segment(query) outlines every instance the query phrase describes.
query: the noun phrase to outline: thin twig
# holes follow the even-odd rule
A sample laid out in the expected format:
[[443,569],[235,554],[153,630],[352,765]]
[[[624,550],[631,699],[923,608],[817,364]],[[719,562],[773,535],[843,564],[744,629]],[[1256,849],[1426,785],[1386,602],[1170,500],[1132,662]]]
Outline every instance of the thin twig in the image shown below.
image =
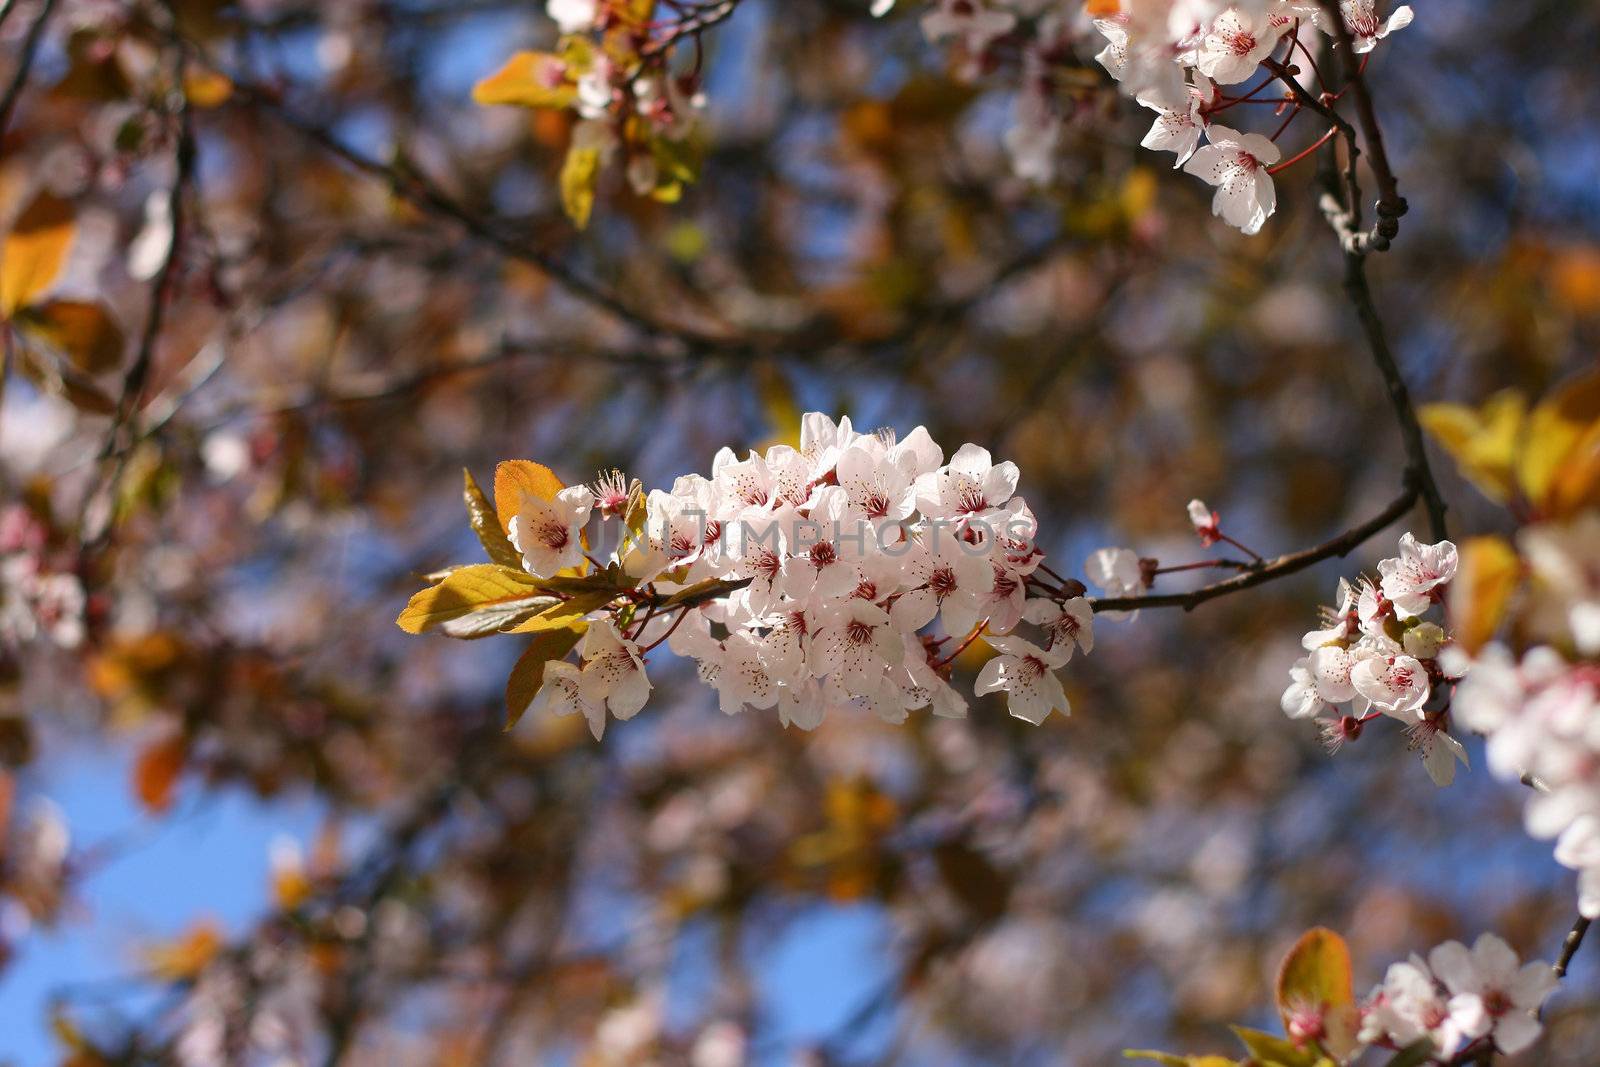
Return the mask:
[[1419,495],[1417,478],[1413,472],[1408,472],[1403,492],[1377,515],[1329,540],[1311,548],[1277,557],[1246,573],[1184,593],[1154,594],[1140,596],[1089,598],[1093,611],[1134,611],[1146,608],[1179,607],[1187,611],[1209,600],[1257,586],[1299,571],[1329,558],[1342,557],[1403,516],[1415,503]]
[[702,350],[739,347],[742,342],[699,332],[688,327],[658,322],[624,302],[621,298],[574,271],[550,255],[504,233],[453,199],[414,168],[398,169],[367,156],[341,141],[332,131],[284,107],[270,90],[234,79],[233,103],[247,106],[295,132],[367,176],[385,181],[394,193],[418,209],[451,220],[479,240],[511,258],[536,266],[578,299],[602,311],[654,341],[672,343],[681,348]]
[[1446,506],[1436,483],[1427,455],[1423,433],[1406,385],[1388,343],[1384,328],[1376,310],[1366,272],[1366,258],[1348,250],[1345,254],[1344,290],[1356,311],[1373,358],[1384,381],[1388,397],[1400,430],[1410,472],[1414,475],[1429,519],[1431,539],[1439,542],[1448,536],[1445,516]]
[[1556,979],[1564,978],[1572,960],[1579,949],[1591,924],[1590,918],[1580,916],[1575,922],[1564,939],[1561,951],[1552,969]]
[[[0,102],[0,138],[4,135],[13,111],[21,95],[43,39],[44,31],[56,5],[56,0],[45,0],[44,5],[29,28],[20,51],[16,68]],[[0,22],[10,15],[13,5],[8,4],[0,16]]]

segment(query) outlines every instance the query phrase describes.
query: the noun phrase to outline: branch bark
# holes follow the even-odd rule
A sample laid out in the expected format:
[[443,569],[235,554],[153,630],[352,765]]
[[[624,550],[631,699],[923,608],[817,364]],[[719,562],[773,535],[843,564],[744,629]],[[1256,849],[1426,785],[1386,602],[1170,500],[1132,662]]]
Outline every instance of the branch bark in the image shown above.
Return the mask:
[[[17,67],[0,100],[0,137],[3,137],[14,109],[26,84],[43,38],[43,34],[56,5],[56,0],[45,0],[44,5],[29,28],[18,55]],[[13,4],[7,4],[0,16],[0,22],[10,15],[13,8]]]
[[1311,548],[1270,559],[1239,575],[1189,592],[1113,598],[1089,598],[1094,612],[1139,610],[1145,608],[1178,607],[1188,611],[1209,600],[1263,584],[1307,568],[1324,560],[1345,555],[1400,518],[1414,505],[1420,494],[1416,472],[1408,471],[1403,491],[1377,515],[1329,540]]

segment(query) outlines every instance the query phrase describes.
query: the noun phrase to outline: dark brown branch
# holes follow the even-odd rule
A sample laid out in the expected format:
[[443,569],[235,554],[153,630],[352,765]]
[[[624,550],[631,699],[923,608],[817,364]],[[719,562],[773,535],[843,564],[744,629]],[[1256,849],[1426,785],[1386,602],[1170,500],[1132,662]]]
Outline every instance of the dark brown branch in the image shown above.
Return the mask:
[[1332,29],[1336,50],[1340,55],[1347,85],[1353,98],[1371,166],[1378,185],[1379,198],[1375,207],[1379,216],[1376,231],[1378,235],[1391,240],[1398,232],[1398,218],[1407,211],[1407,203],[1398,193],[1398,182],[1388,159],[1374,105],[1365,82],[1361,64],[1354,51],[1354,44],[1338,0],[1320,0]]
[[[43,38],[44,31],[56,5],[56,0],[45,0],[44,5],[29,28],[18,55],[17,66],[0,102],[0,137],[3,137],[14,109],[26,84]],[[8,4],[2,14],[7,17],[11,13],[13,5]]]
[[655,321],[610,292],[559,262],[555,257],[506,234],[453,199],[414,168],[401,169],[375,160],[352,148],[326,128],[286,108],[270,90],[235,79],[232,101],[247,106],[292,130],[365,175],[385,182],[393,192],[416,208],[459,225],[473,237],[509,257],[539,268],[574,296],[656,342],[682,349],[714,350],[742,347],[740,342],[683,327]]
[[1591,919],[1580,916],[1564,938],[1561,951],[1553,967],[1553,972],[1556,978],[1564,978],[1571,962],[1580,947],[1591,924]]
[[[170,117],[175,120],[174,177],[166,202],[170,240],[151,284],[147,312],[136,353],[124,377],[122,388],[107,437],[99,455],[100,462],[111,460],[111,475],[98,498],[110,505],[116,498],[116,489],[139,432],[135,424],[154,361],[167,310],[177,286],[185,220],[184,199],[195,169],[197,149],[184,86],[187,64],[182,50],[174,47],[172,77],[169,96]],[[91,533],[86,533],[84,549],[88,552],[110,534],[114,519],[108,510],[103,524]],[[90,494],[85,501],[85,512],[98,496]],[[176,15],[169,10],[168,18],[175,27]]]
[[1392,408],[1400,430],[1410,472],[1414,475],[1429,519],[1430,535],[1434,542],[1447,538],[1446,507],[1427,458],[1424,436],[1406,385],[1388,343],[1384,328],[1376,310],[1366,272],[1366,258],[1359,253],[1347,251],[1345,255],[1344,289],[1358,316],[1371,353],[1383,379]]
[[[1348,151],[1343,204],[1337,182],[1331,173],[1324,175],[1329,187],[1321,199],[1321,209],[1340,240],[1345,256],[1343,288],[1356,312],[1370,351],[1381,375],[1400,430],[1409,469],[1415,477],[1429,520],[1431,539],[1437,541],[1447,538],[1446,508],[1427,457],[1424,437],[1407,387],[1396,362],[1374,302],[1366,271],[1366,251],[1387,249],[1399,226],[1394,221],[1405,207],[1394,191],[1396,183],[1377,135],[1376,117],[1362,119],[1363,132],[1381,188],[1386,190],[1378,205],[1379,218],[1372,233],[1361,232],[1360,189],[1355,167],[1359,152],[1353,127],[1329,103],[1314,96],[1296,82],[1291,68],[1270,59],[1266,65],[1293,93],[1296,100],[1340,129]],[[1340,44],[1345,56],[1350,92],[1371,112],[1371,103],[1358,69],[1353,69],[1353,55],[1348,31],[1335,1],[1329,4],[1338,28]]]
[[1403,516],[1418,501],[1419,489],[1414,472],[1408,472],[1405,487],[1401,494],[1376,516],[1317,546],[1271,559],[1246,573],[1187,592],[1111,598],[1089,598],[1093,611],[1132,611],[1148,608],[1178,607],[1186,611],[1212,599],[1254,587],[1305,569],[1324,560],[1345,555]]

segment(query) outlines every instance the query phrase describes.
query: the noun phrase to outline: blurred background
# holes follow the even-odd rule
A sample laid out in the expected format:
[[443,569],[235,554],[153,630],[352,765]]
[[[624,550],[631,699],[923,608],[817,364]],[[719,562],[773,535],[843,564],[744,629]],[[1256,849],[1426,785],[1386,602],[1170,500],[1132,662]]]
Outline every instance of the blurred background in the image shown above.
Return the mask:
[[[1525,955],[1552,958],[1574,911],[1573,878],[1520,829],[1521,797],[1474,767],[1438,791],[1395,731],[1375,729],[1331,758],[1277,706],[1300,640],[1336,582],[1393,553],[1400,524],[1349,558],[1195,610],[1099,621],[1096,651],[1062,672],[1075,712],[1032,729],[984,700],[966,721],[835,716],[813,735],[781,730],[770,712],[726,717],[681,663],[653,663],[651,707],[594,744],[578,718],[529,717],[505,733],[501,690],[520,643],[406,637],[392,623],[423,572],[480,557],[460,502],[463,466],[485,481],[501,458],[539,459],[572,484],[614,464],[655,487],[709,465],[714,450],[789,439],[807,409],[984,446],[1017,462],[1055,569],[1078,575],[1090,549],[1120,543],[1172,563],[1200,557],[1183,505],[1202,496],[1241,540],[1268,554],[1308,546],[1378,511],[1398,491],[1403,456],[1381,385],[1340,291],[1337,247],[1316,210],[1311,163],[1279,176],[1280,210],[1255,239],[1210,219],[1210,189],[1136,147],[1150,119],[1096,74],[1092,35],[1074,46],[1057,183],[1040,189],[1013,178],[1002,146],[1016,70],[965,81],[922,36],[911,0],[876,21],[863,0],[749,0],[704,38],[703,174],[676,205],[638,200],[609,175],[584,233],[563,218],[555,180],[570,129],[562,116],[473,105],[469,90],[519,48],[550,47],[556,31],[538,3],[507,0],[177,3],[183,38],[234,80],[187,86],[194,157],[172,268],[163,279],[177,133],[169,118],[171,53],[136,2],[12,0],[0,28],[5,80],[32,56],[0,149],[0,204],[8,220],[42,188],[74,206],[72,251],[52,293],[105,306],[127,343],[56,367],[14,354],[0,412],[5,567],[71,575],[48,612],[0,602],[0,1063],[43,1064],[1108,1064],[1123,1046],[1227,1050],[1227,1022],[1268,1025],[1276,961],[1304,928],[1323,923],[1351,939],[1360,990],[1407,953],[1495,929]],[[1417,22],[1378,51],[1369,73],[1410,212],[1395,250],[1371,263],[1376,298],[1416,395],[1476,402],[1504,385],[1537,392],[1593,359],[1600,328],[1599,7],[1555,1],[1415,0]],[[1588,1067],[1600,1045],[1594,953],[1584,952],[1550,1006],[1547,1039],[1517,1062]],[[1439,461],[1457,537],[1505,521]],[[403,193],[417,173],[491,227],[501,247]],[[657,336],[573,289],[589,280],[668,332]],[[164,313],[144,371],[133,369],[156,284]],[[147,400],[136,420],[115,409],[133,370]]]

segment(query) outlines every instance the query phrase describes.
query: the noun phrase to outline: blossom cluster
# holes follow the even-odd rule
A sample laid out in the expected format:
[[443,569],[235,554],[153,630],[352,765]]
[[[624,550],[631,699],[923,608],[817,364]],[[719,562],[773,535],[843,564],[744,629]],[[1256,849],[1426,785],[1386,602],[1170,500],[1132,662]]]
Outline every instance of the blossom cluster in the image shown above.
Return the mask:
[[1447,1060],[1472,1042],[1482,1042],[1506,1054],[1516,1054],[1533,1044],[1541,1031],[1537,1011],[1558,983],[1551,966],[1539,960],[1521,964],[1515,952],[1498,935],[1483,933],[1470,948],[1452,940],[1432,949],[1425,960],[1415,953],[1408,961],[1394,963],[1361,1009],[1360,1042],[1404,1049],[1423,1039],[1431,1041],[1436,1059]]
[[1486,734],[1488,766],[1496,776],[1533,785],[1524,814],[1527,831],[1535,837],[1556,839],[1555,859],[1579,874],[1579,909],[1586,918],[1600,917],[1600,512],[1591,511],[1565,524],[1541,524],[1522,529],[1516,542],[1529,575],[1529,585],[1523,594],[1521,630],[1536,642],[1519,656],[1504,642],[1491,642],[1473,658],[1457,652],[1458,669],[1472,668],[1457,691],[1455,713],[1464,726]]
[[1330,749],[1359,738],[1366,724],[1383,714],[1405,723],[1410,746],[1420,751],[1425,769],[1436,784],[1445,786],[1453,780],[1456,762],[1467,763],[1466,751],[1450,731],[1450,690],[1460,673],[1443,654],[1451,638],[1437,620],[1439,607],[1459,565],[1456,546],[1448,541],[1422,545],[1409,531],[1400,538],[1399,555],[1379,562],[1379,577],[1339,582],[1334,606],[1324,609],[1323,626],[1304,635],[1301,646],[1309,653],[1290,668],[1291,683],[1281,696],[1281,709],[1293,719],[1315,718]]
[[[1268,60],[1289,61],[1298,49],[1314,71],[1316,43],[1305,40],[1308,30],[1332,36],[1336,31],[1323,5],[1315,0],[1129,0],[1116,16],[1095,21],[1108,44],[1096,57],[1125,92],[1158,116],[1141,144],[1148,149],[1173,152],[1178,166],[1216,188],[1212,212],[1247,234],[1257,233],[1277,207],[1272,166],[1281,160],[1277,137],[1238,131],[1216,117],[1236,105],[1256,100],[1260,88],[1232,97],[1222,88],[1248,82]],[[1354,51],[1364,55],[1391,32],[1411,23],[1410,6],[1399,6],[1385,18],[1379,15],[1378,0],[1341,0],[1340,7]]]
[[84,638],[86,597],[80,577],[51,558],[48,529],[28,507],[17,503],[0,512],[0,648],[14,648],[42,637],[61,648],[75,649]]
[[[728,448],[716,454],[709,477],[691,473],[644,497],[642,528],[617,547],[613,562],[634,586],[651,590],[647,606],[593,612],[581,642],[580,663],[547,663],[534,708],[584,716],[598,738],[609,716],[628,720],[649,698],[646,655],[660,643],[696,662],[700,678],[717,690],[723,712],[776,708],[780,721],[811,730],[832,710],[857,704],[894,723],[921,707],[948,718],[966,715],[968,701],[948,680],[953,659],[981,637],[994,652],[976,677],[976,693],[1005,692],[1011,714],[1035,724],[1070,707],[1055,672],[1078,650],[1093,647],[1092,609],[1077,581],[1046,581],[1034,514],[1017,491],[1018,468],[969,443],[948,458],[922,426],[899,439],[890,431],[861,434],[849,422],[812,412],[802,419],[799,448],[781,444],[741,457]],[[603,522],[625,518],[634,489],[615,475],[550,495],[524,494],[507,532],[529,574],[546,579],[584,563],[585,526],[597,512]],[[1025,621],[1039,630],[1033,640],[1016,632]]]
[[473,98],[482,105],[504,104],[571,112],[577,117],[561,176],[562,202],[568,214],[580,227],[587,223],[601,173],[619,159],[629,187],[636,195],[668,202],[675,201],[696,172],[686,143],[704,106],[697,69],[674,70],[670,61],[677,41],[692,37],[724,7],[730,12],[734,3],[685,15],[681,22],[657,22],[650,17],[654,5],[622,0],[547,0],[546,10],[562,34],[554,52],[518,52],[500,71],[476,85]]
[[[1276,97],[1266,94],[1280,74],[1270,70],[1260,86],[1233,94],[1226,88],[1247,82],[1273,60],[1288,66],[1300,52],[1307,72],[1316,72],[1316,35],[1337,36],[1328,11],[1318,0],[1123,0],[1088,7],[1098,15],[1091,24],[1104,44],[1094,57],[1126,94],[1157,115],[1141,146],[1175,154],[1175,165],[1215,187],[1212,211],[1249,235],[1258,232],[1277,207],[1272,173],[1282,157],[1277,141],[1300,106],[1282,84]],[[1056,154],[1069,111],[1062,103],[1057,69],[1075,55],[1087,29],[1077,22],[1084,4],[1047,0],[941,0],[920,21],[925,36],[932,42],[952,41],[961,61],[958,71],[969,77],[995,66],[999,45],[1020,43],[1022,77],[1005,143],[1018,176],[1042,183],[1054,178]],[[1413,10],[1403,4],[1384,15],[1379,0],[1341,0],[1340,9],[1354,52],[1365,57],[1383,38],[1412,22]],[[1273,136],[1243,132],[1221,119],[1226,111],[1247,104],[1268,104],[1290,114]],[[872,10],[879,15],[893,5],[879,1]]]

